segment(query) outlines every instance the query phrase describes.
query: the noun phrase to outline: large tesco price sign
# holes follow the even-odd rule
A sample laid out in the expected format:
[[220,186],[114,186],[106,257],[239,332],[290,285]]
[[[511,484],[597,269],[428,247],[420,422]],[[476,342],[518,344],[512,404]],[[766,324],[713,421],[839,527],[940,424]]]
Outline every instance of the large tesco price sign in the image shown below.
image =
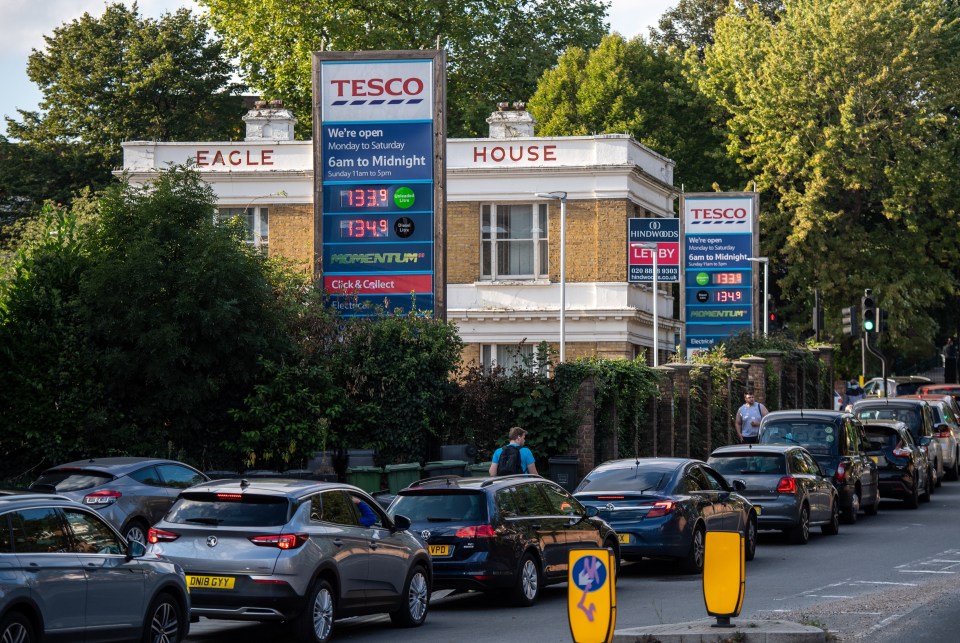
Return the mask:
[[445,152],[444,110],[445,54],[439,51],[323,52],[313,54],[315,104],[314,123],[315,199],[323,283],[336,308],[347,316],[375,315],[379,306],[389,312],[429,311],[441,318],[445,316],[445,249],[443,228],[445,200],[442,187],[443,156]]

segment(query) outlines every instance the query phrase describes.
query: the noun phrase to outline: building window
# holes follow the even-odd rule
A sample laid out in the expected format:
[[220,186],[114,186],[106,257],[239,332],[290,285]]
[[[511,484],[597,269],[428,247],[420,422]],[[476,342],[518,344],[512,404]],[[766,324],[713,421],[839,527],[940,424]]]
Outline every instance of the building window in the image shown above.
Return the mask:
[[267,252],[269,239],[269,209],[265,207],[249,207],[245,208],[219,208],[217,214],[217,222],[225,221],[239,216],[243,223],[246,233],[245,239],[246,243]]
[[536,349],[533,344],[523,343],[519,344],[485,344],[481,346],[481,364],[485,372],[489,372],[494,368],[500,368],[509,373],[519,370],[524,371],[546,373],[548,364],[540,362]]
[[510,279],[537,279],[546,277],[548,270],[547,204],[515,204],[505,205],[483,204],[481,208],[481,278],[487,280]]

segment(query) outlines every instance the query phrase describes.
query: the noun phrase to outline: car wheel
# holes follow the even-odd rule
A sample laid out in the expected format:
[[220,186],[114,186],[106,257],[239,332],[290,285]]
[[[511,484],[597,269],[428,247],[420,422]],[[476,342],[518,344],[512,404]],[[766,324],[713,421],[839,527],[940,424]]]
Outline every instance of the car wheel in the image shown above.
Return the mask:
[[430,587],[426,572],[423,566],[417,565],[411,572],[407,580],[403,594],[405,598],[405,605],[398,610],[389,614],[394,625],[402,627],[418,627],[426,620],[430,596]]
[[955,481],[960,479],[960,453],[955,453],[954,460],[953,464],[949,470],[946,475],[946,479],[950,481]]
[[603,547],[609,551],[614,562],[615,573],[614,580],[615,584],[619,578],[621,566],[621,562],[619,550],[619,544],[615,541],[611,539],[606,541]]
[[933,491],[931,472],[928,469],[924,487],[924,493],[920,495],[919,500],[924,503],[930,502]]
[[855,490],[851,497],[851,505],[844,512],[844,521],[848,524],[854,524],[857,520],[860,507],[860,494],[859,490]]
[[914,475],[912,487],[910,494],[906,499],[906,506],[911,509],[917,509],[919,506],[919,480]]
[[682,570],[687,573],[701,573],[703,569],[705,554],[705,529],[702,524],[697,524],[694,529],[689,552],[682,562]]
[[184,625],[186,621],[179,603],[169,593],[161,593],[152,603],[147,613],[142,642],[147,643],[177,643],[184,639]]
[[863,508],[865,515],[869,516],[873,516],[877,515],[879,508],[879,493],[875,500],[872,504],[864,506]]
[[757,528],[756,517],[751,513],[748,517],[746,531],[744,535],[745,543],[745,561],[752,561],[755,557],[757,542]]
[[939,488],[942,486],[942,475],[939,473],[943,471],[942,466],[939,462],[936,462],[934,468],[935,482],[934,487]]
[[520,572],[512,593],[512,602],[516,605],[526,607],[533,605],[539,598],[541,591],[542,583],[540,567],[536,558],[530,552],[524,554],[520,564]]
[[318,643],[327,643],[331,639],[333,632],[336,607],[336,599],[332,587],[328,581],[319,578],[310,589],[304,609],[293,623],[293,635],[296,640],[305,642]]
[[129,522],[124,530],[124,536],[128,542],[135,541],[147,546],[147,537],[149,528],[145,522],[140,519],[134,519]]
[[0,641],[15,643],[33,643],[36,641],[31,623],[24,615],[18,612],[10,612],[4,617],[0,623]]
[[838,498],[834,497],[831,504],[832,504],[831,518],[830,522],[821,526],[821,533],[825,535],[836,535],[839,533],[840,521],[840,515]]
[[803,545],[809,541],[810,535],[810,511],[807,504],[803,504],[800,511],[797,525],[789,530],[789,537],[792,543]]

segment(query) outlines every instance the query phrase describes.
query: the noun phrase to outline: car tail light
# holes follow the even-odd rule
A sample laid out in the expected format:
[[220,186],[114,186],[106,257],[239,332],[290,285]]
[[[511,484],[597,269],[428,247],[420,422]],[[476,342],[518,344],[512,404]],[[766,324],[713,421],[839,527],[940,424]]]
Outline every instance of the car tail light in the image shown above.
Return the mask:
[[491,538],[496,537],[496,533],[494,529],[491,525],[481,525],[475,526],[465,527],[458,529],[455,535],[458,538]]
[[309,538],[308,534],[287,534],[250,537],[249,540],[255,545],[267,547],[275,547],[284,550],[294,549],[303,545]]
[[241,501],[243,498],[243,494],[235,493],[217,493],[215,497],[219,500],[228,501]]
[[161,542],[171,542],[176,540],[181,536],[178,534],[154,528],[149,528],[147,539],[149,543],[154,544]]
[[952,433],[950,429],[945,431],[939,432],[935,434],[936,437],[941,438],[947,438],[951,437]]
[[910,448],[906,447],[901,441],[892,451],[892,455],[899,457],[909,457],[912,452]]
[[840,462],[834,477],[836,482],[841,484],[845,482],[846,477],[845,468],[845,462]]
[[653,503],[651,508],[647,513],[645,517],[648,518],[662,517],[670,513],[674,510],[675,504],[673,501],[660,501]]
[[796,494],[796,481],[794,477],[790,476],[785,476],[780,479],[776,488],[776,492],[780,494]]
[[620,495],[605,495],[603,496],[597,496],[597,500],[620,500],[624,499],[624,496]]
[[111,490],[102,490],[86,495],[83,500],[83,504],[96,507],[102,507],[112,505],[122,496],[122,492]]

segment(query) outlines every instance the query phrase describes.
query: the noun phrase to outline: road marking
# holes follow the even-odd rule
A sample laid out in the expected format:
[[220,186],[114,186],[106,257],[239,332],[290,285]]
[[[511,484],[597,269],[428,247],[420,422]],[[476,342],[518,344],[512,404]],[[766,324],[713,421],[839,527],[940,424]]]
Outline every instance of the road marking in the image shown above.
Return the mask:
[[914,587],[918,585],[915,583],[900,583],[896,582],[874,581],[854,581],[853,584],[861,584],[884,585],[888,585],[903,586]]
[[834,598],[845,599],[852,598],[852,596],[846,595],[820,595],[817,597],[824,598]]
[[880,621],[873,626],[867,630],[866,634],[872,633],[884,627],[891,622],[903,616],[899,614],[894,614]]
[[859,615],[879,615],[883,612],[875,612],[853,611],[841,611],[842,614]]
[[925,573],[934,574],[955,574],[958,572],[950,571],[928,570],[897,570],[903,573],[916,573],[921,574]]

